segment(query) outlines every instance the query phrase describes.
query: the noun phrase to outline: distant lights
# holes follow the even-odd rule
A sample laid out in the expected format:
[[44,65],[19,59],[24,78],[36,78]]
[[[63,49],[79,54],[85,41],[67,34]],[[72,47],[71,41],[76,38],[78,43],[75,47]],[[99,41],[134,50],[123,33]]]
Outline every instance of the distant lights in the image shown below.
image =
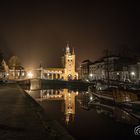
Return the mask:
[[135,76],[135,72],[131,72],[131,75],[134,76]]
[[27,73],[28,78],[33,78],[33,73],[31,71]]
[[93,99],[92,95],[90,98],[90,101],[94,100]]
[[9,76],[9,73],[7,73],[6,76]]
[[76,91],[76,95],[78,95],[78,91]]
[[88,75],[91,77],[94,75],[92,73]]

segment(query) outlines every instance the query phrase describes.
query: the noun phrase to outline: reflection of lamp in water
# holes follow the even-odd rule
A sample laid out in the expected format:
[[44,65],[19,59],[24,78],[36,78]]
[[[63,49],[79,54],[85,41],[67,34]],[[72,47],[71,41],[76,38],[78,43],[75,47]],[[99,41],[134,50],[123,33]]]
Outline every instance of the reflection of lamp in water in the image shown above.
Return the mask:
[[33,78],[33,73],[31,71],[27,73],[28,78]]
[[94,100],[93,99],[92,95],[91,97],[90,95],[90,101]]

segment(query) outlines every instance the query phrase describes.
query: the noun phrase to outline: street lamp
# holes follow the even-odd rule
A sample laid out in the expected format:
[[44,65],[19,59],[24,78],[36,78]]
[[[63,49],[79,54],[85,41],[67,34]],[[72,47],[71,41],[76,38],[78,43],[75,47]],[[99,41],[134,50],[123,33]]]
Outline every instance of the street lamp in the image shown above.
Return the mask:
[[135,72],[131,72],[131,75],[134,76],[135,76]]
[[92,73],[88,76],[92,77],[94,75]]
[[33,78],[33,73],[31,71],[27,73],[27,75],[29,79]]
[[92,80],[93,76],[93,74],[91,72],[89,75],[89,79]]
[[132,78],[132,80],[135,80],[135,75],[136,75],[134,71],[131,72]]

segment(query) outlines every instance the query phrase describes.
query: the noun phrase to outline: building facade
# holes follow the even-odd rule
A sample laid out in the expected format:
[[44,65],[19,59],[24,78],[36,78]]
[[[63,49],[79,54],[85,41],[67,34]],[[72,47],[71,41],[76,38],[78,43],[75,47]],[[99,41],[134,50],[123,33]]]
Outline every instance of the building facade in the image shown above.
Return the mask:
[[[85,60],[83,65],[83,61],[80,68],[80,73],[79,75],[81,76],[80,79],[84,79],[83,80],[88,78],[90,81],[95,80],[106,80],[106,79],[122,81],[133,82],[139,82],[140,80],[140,64],[138,60],[134,58],[123,57],[115,56],[107,56],[109,57],[104,57],[97,61],[90,63],[92,62],[90,61],[86,62],[85,64]],[[89,63],[87,62],[91,62]]]
[[[11,66],[8,62],[7,64],[8,60],[6,61],[5,61],[4,57],[1,61],[0,59],[0,79],[4,79],[5,78],[11,80],[21,80],[26,78],[26,72],[24,68],[20,65],[16,65],[15,61],[12,61],[12,65]],[[10,60],[16,60],[14,59],[18,57],[15,56],[12,56]]]
[[69,44],[67,44],[64,56],[62,58],[62,67],[60,68],[45,68],[41,67],[38,69],[36,70],[41,73],[36,77],[43,79],[48,79],[53,80],[57,79],[70,80],[74,80],[78,79],[78,74],[75,69],[76,58],[74,50],[75,49],[71,50],[70,49]]
[[79,79],[86,80],[89,78],[89,70],[90,72],[89,68],[90,64],[91,64],[93,63],[89,60],[85,60],[81,63],[79,73]]

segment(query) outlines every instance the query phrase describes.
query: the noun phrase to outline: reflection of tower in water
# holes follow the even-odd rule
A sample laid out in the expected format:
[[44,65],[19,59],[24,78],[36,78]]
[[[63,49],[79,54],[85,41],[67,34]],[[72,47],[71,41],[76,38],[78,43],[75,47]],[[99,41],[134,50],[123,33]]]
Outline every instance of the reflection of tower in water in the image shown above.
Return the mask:
[[47,100],[54,100],[52,101],[62,100],[64,101],[64,105],[62,107],[63,112],[64,110],[65,116],[65,121],[67,125],[69,122],[74,120],[75,112],[75,96],[77,96],[78,92],[71,91],[67,89],[61,89],[63,90],[58,89],[60,90],[46,89],[48,90],[40,90],[40,99],[39,99],[40,101]]
[[77,93],[72,91],[67,90],[69,89],[64,89],[63,94],[64,92],[63,96],[64,95],[65,109],[65,121],[68,125],[69,122],[74,120],[75,112],[75,96],[76,96],[78,92]]

